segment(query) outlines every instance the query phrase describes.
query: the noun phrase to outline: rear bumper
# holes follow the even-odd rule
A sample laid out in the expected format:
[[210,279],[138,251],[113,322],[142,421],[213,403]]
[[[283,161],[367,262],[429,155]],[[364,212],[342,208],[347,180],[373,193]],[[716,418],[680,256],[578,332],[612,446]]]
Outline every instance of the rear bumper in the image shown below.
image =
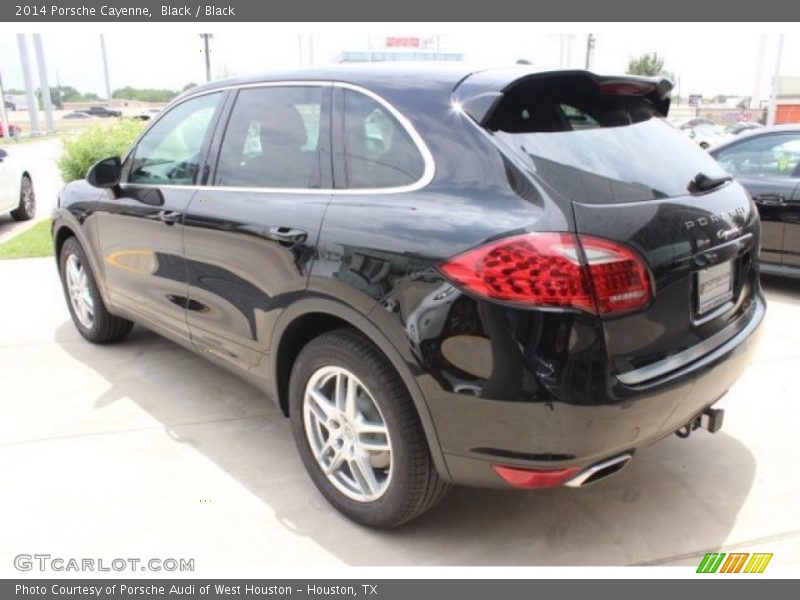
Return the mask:
[[596,403],[500,401],[442,391],[427,397],[452,482],[457,484],[487,487],[510,487],[493,471],[492,464],[498,464],[534,469],[586,468],[611,457],[635,452],[678,430],[722,397],[741,374],[752,358],[762,331],[761,326],[766,307],[763,297],[757,296],[749,322],[734,336],[692,362],[655,380],[635,386],[627,386],[613,376],[607,376],[605,389],[596,388]]

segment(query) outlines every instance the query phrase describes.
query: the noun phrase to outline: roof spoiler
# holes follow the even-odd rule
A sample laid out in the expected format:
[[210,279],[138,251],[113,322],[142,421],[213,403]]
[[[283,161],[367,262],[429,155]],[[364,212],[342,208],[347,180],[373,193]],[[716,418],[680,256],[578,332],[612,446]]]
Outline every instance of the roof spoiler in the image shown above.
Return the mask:
[[673,88],[671,81],[662,77],[616,76],[603,76],[584,70],[564,70],[520,73],[518,69],[488,70],[475,73],[462,80],[453,92],[453,101],[478,124],[485,126],[503,97],[507,92],[520,86],[535,83],[554,83],[562,79],[565,84],[577,86],[588,91],[611,94],[639,96],[648,100],[662,116],[667,117],[670,105],[670,93]]

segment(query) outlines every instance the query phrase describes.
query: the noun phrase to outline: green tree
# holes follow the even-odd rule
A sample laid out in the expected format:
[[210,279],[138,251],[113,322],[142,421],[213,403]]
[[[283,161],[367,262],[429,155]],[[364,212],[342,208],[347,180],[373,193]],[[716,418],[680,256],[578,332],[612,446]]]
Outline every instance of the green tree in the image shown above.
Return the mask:
[[178,93],[177,91],[166,89],[134,88],[130,86],[129,86],[112,91],[112,98],[117,99],[153,102],[167,102],[173,99]]
[[654,52],[652,53],[646,53],[638,57],[630,59],[628,66],[627,73],[632,75],[647,76],[666,76],[672,78],[672,75],[664,69],[664,58]]

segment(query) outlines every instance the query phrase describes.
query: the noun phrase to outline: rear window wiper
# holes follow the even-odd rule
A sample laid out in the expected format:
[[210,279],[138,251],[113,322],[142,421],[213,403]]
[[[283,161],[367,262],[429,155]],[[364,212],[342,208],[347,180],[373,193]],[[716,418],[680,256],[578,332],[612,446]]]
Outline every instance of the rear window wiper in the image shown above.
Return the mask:
[[688,185],[688,190],[693,194],[706,192],[714,189],[733,179],[732,176],[728,175],[716,178],[712,178],[701,172],[700,171]]

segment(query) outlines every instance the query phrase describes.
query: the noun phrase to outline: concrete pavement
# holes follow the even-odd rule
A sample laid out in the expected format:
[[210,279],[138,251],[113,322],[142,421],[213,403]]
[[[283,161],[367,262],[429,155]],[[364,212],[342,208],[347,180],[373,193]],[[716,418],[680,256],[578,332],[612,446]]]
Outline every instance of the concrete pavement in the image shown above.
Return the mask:
[[94,347],[80,338],[69,320],[52,259],[0,261],[0,468],[6,483],[0,502],[0,575],[13,575],[12,557],[21,552],[47,552],[54,555],[102,557],[193,557],[198,575],[283,565],[561,565],[696,564],[708,549],[775,552],[771,566],[800,566],[800,452],[796,424],[800,419],[797,379],[800,366],[800,286],[797,282],[765,281],[770,305],[758,357],[726,398],[726,423],[718,435],[697,432],[685,441],[673,436],[640,453],[623,473],[589,488],[518,492],[457,489],[437,508],[405,528],[384,534],[354,526],[329,507],[309,481],[296,454],[288,423],[269,400],[241,381],[197,356],[138,327],[127,340],[114,346]]

